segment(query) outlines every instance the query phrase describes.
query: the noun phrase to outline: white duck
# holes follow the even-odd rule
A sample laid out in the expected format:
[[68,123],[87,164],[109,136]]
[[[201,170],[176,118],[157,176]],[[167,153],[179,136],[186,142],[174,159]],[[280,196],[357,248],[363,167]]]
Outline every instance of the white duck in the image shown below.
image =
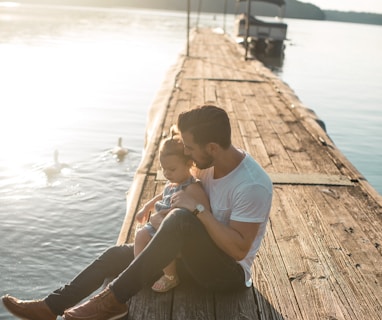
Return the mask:
[[58,150],[55,150],[54,153],[54,160],[52,165],[48,166],[43,169],[44,173],[49,177],[51,177],[60,173],[62,169],[68,167],[68,165],[64,163],[60,163],[58,159],[58,154],[59,156]]
[[122,139],[120,136],[118,139],[118,145],[114,147],[111,151],[114,156],[116,156],[121,161],[128,152],[128,150],[126,148],[122,147]]

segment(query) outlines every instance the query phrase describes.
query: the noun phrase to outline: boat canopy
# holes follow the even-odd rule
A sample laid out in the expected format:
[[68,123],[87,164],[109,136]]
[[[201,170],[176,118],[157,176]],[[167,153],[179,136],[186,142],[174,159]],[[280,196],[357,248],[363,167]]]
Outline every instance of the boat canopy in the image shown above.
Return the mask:
[[[254,1],[261,2],[270,3],[280,6],[284,6],[285,4],[285,0],[251,0],[249,1]],[[246,2],[249,0],[236,0],[239,2]]]

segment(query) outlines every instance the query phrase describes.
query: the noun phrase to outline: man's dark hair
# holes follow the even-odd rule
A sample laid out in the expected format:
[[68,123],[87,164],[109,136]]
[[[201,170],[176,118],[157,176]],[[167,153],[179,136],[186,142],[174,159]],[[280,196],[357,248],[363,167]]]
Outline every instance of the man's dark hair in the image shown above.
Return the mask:
[[197,108],[181,113],[178,117],[178,121],[177,126],[181,133],[188,132],[192,134],[194,139],[194,142],[202,146],[204,146],[211,142],[219,144],[222,148],[227,149],[231,144],[231,127],[227,113],[222,109],[213,105],[204,105]]

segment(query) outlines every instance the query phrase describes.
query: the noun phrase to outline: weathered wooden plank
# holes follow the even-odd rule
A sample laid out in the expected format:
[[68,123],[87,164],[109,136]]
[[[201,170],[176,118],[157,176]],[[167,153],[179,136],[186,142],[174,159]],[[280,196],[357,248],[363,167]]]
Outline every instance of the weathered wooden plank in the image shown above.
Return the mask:
[[191,84],[191,86],[187,89],[190,90],[192,98],[191,97],[191,102],[189,108],[190,109],[193,107],[201,105],[203,105],[205,101],[204,98],[204,81],[202,80],[198,81],[194,81],[190,82]]
[[[272,95],[268,95],[264,106],[267,111],[264,116],[268,118],[271,125],[284,147],[290,158],[293,162],[298,171],[306,173],[311,172],[319,172],[319,167],[315,159],[310,156],[298,135],[291,128],[288,124],[296,122],[295,116],[285,108],[285,105],[276,109],[276,105],[281,104],[277,96]],[[264,85],[269,88],[268,84]]]
[[[269,119],[266,114],[268,113],[267,107],[268,101],[266,98],[266,92],[263,90],[270,90],[268,86],[260,85],[256,86],[257,89],[254,100],[253,94],[247,96],[243,108],[249,110],[253,116],[249,114],[248,118],[254,119],[255,124],[272,163],[272,167],[267,168],[272,171],[293,172],[298,172],[291,158],[285,149],[271,123],[275,119]],[[240,108],[238,105],[236,113]],[[241,84],[240,87],[244,87]]]
[[215,309],[213,293],[208,291],[204,290],[191,281],[188,281],[184,283],[182,282],[179,286],[174,289],[173,310],[171,319],[176,320],[215,320]]
[[[382,207],[377,204],[369,194],[364,192],[358,188],[346,189],[347,194],[342,200],[345,208],[352,216],[357,221],[359,221],[359,226],[369,240],[374,246],[382,257]],[[382,269],[378,274],[381,283],[382,280]],[[334,201],[330,197],[328,201]],[[325,193],[325,197],[327,197],[327,193]]]
[[216,91],[216,87],[213,81],[204,81],[205,85],[205,92],[204,99],[204,103],[211,103],[216,104],[217,98]]
[[[325,211],[321,210],[314,210],[317,215],[310,215],[314,219],[314,223],[320,222],[325,228],[321,238],[325,240],[335,236],[336,244],[330,243],[325,247],[335,248],[336,254],[331,257],[341,257],[346,265],[346,268],[342,268],[337,272],[344,272],[353,275],[347,282],[357,287],[357,300],[368,302],[367,310],[374,310],[381,315],[382,309],[382,292],[381,288],[382,262],[382,258],[377,249],[374,242],[375,238],[370,239],[368,232],[372,233],[381,240],[381,226],[372,227],[367,229],[367,234],[362,229],[362,219],[367,217],[367,211],[371,211],[370,209],[359,211],[353,197],[347,200],[352,203],[351,207],[344,206],[344,200],[347,196],[347,192],[339,192],[340,197],[336,199],[329,197],[325,197],[323,193],[317,192],[309,189],[304,194],[312,199],[318,208],[325,208]],[[354,218],[349,212],[355,213],[358,217]],[[367,314],[365,310],[363,314]]]
[[[365,179],[362,175],[346,158],[337,148],[318,123],[316,117],[312,116],[312,112],[304,106],[302,104],[291,89],[284,83],[274,76],[269,78],[279,93],[280,94],[280,98],[291,110],[299,120],[299,124],[306,128],[306,132],[310,134],[317,143],[322,145],[321,151],[318,153],[318,157],[322,155],[322,160],[329,159],[333,162],[343,175],[347,175],[354,181],[358,180],[365,191],[369,194],[380,204],[382,203],[382,197],[368,182],[364,183]],[[306,133],[305,138],[309,136]]]
[[304,223],[303,216],[310,213],[302,210],[300,206],[296,204],[296,198],[293,193],[297,187],[284,187],[275,189],[274,205],[280,209],[273,216],[275,221],[272,225],[272,229],[275,234],[277,242],[283,254],[283,260],[300,309],[304,319],[326,319],[330,318],[339,319],[352,319],[348,313],[349,306],[343,310],[341,309],[342,303],[334,291],[331,283],[328,278],[328,268],[327,263],[321,259],[315,244],[316,235],[310,231],[308,226]]
[[255,125],[254,121],[250,120],[238,120],[238,123],[240,130],[242,136],[244,141],[244,149],[256,158],[257,160],[262,166],[265,169],[269,168],[272,164],[262,140]]
[[224,90],[225,89],[224,85],[223,88],[222,88],[222,84],[219,84],[219,87],[223,89],[223,90],[220,90],[220,99],[225,101],[226,105],[222,106],[225,109],[228,114],[230,118],[232,137],[232,141],[234,145],[240,148],[244,148],[244,143],[243,138],[240,131],[239,124],[237,120],[237,114],[234,112],[235,108],[235,98],[234,94],[229,94],[232,93],[230,90]]
[[301,122],[296,120],[296,121],[287,122],[290,129],[299,139],[304,150],[308,155],[309,158],[312,159],[318,168],[317,169],[321,172],[333,174],[340,174],[347,175],[349,174],[344,174],[328,154],[327,151],[328,147],[324,146],[319,140],[314,138],[310,133],[306,131],[306,127],[302,126]]
[[255,297],[254,296],[253,288],[248,288],[248,289],[236,292],[235,294],[229,293],[215,293],[215,301],[216,319],[223,320],[256,320],[260,319],[257,306],[254,302]]
[[[174,124],[176,124],[179,112],[181,112],[189,109],[190,105],[191,95],[191,91],[181,89],[180,80],[178,79],[175,85],[173,92],[173,98],[171,100],[167,109],[166,117],[164,123],[162,131],[162,137],[168,136],[170,132],[170,127]],[[174,103],[178,104],[176,109]]]
[[[315,246],[321,257],[330,272],[328,277],[341,299],[350,302],[350,307],[358,319],[374,319],[381,310],[381,297],[380,282],[378,285],[378,278],[376,274],[382,264],[382,256],[374,256],[377,251],[372,243],[363,241],[366,237],[358,228],[358,223],[347,214],[347,209],[342,206],[342,200],[330,198],[338,204],[332,209],[326,204],[322,193],[315,191],[311,188],[298,188],[296,191],[300,193],[300,197],[296,197],[297,203],[304,211],[308,213],[303,216],[307,219],[306,224],[312,229],[311,233],[319,235],[315,237],[316,241]],[[340,282],[341,284],[340,288],[336,285]],[[362,268],[361,263],[366,263]]]
[[[336,230],[334,226],[341,225],[340,221],[348,221],[349,217],[346,210],[339,204],[332,210],[321,201],[317,201],[317,197],[322,197],[321,192],[313,191],[312,187],[297,187],[293,189],[297,197],[293,197],[295,204],[291,204],[290,197],[285,197],[282,207],[286,207],[288,212],[295,212],[296,208],[301,212],[297,218],[303,222],[293,221],[298,227],[307,226],[308,230],[300,230],[301,237],[295,232],[294,240],[303,238],[304,241],[300,240],[299,245],[303,242],[312,242],[311,247],[315,248],[311,255],[305,255],[306,259],[311,259],[324,266],[325,271],[319,278],[330,284],[332,299],[337,299],[338,306],[346,319],[378,319],[377,314],[380,314],[381,306],[379,289],[380,285],[376,273],[382,262],[380,255],[376,258],[380,261],[373,264],[372,253],[366,257],[366,244],[357,250],[356,241],[348,236],[349,231],[342,227]],[[364,261],[375,274],[361,275],[361,271],[356,262],[352,262],[352,254],[349,255],[349,247],[358,251],[359,261]],[[291,277],[295,280],[306,281],[312,279],[312,271],[304,270]],[[322,297],[328,294],[326,290],[319,295]],[[368,244],[369,249],[376,250],[372,244]],[[318,289],[318,294],[322,289],[322,285],[312,290]],[[339,312],[328,315],[339,317]],[[287,201],[290,208],[284,206]],[[332,221],[328,221],[326,217],[331,217]],[[301,254],[306,251],[306,245]],[[314,302],[319,301],[316,296]],[[283,242],[279,240],[280,246]],[[356,226],[355,222],[351,225]]]
[[125,320],[153,320],[164,319],[162,320],[172,319],[172,310],[171,301],[173,293],[172,291],[165,293],[158,294],[149,288],[145,288],[130,300],[129,305],[129,312]]
[[340,175],[330,175],[318,173],[312,173],[308,174],[304,173],[293,174],[287,173],[270,173],[271,180],[275,184],[285,184],[312,185],[316,185],[339,186],[353,186],[353,184],[347,177]]
[[255,122],[256,126],[258,129],[264,145],[270,158],[273,166],[268,169],[270,170],[279,172],[292,173],[298,171],[289,155],[286,151],[283,145],[279,139],[268,120],[264,119],[256,119]]
[[271,214],[271,218],[268,226],[268,230],[263,241],[262,246],[255,260],[252,272],[252,277],[254,280],[255,294],[261,320],[274,319],[289,319],[294,320],[303,319],[300,309],[297,302],[296,297],[283,262],[282,253],[277,243],[272,230],[274,211],[280,209],[274,206]]

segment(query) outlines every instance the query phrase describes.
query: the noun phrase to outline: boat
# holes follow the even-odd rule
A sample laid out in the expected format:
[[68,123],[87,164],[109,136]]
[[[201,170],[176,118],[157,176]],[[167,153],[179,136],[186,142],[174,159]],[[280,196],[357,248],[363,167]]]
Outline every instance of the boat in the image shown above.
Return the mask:
[[[264,54],[271,56],[279,56],[283,54],[284,48],[284,42],[287,38],[287,24],[281,21],[285,14],[285,0],[237,0],[238,4],[246,2],[247,3],[246,12],[241,12],[237,14],[235,21],[234,34],[238,40],[238,42],[242,43],[256,55]],[[269,3],[279,7],[280,15],[273,20],[275,21],[265,21],[257,18],[251,14],[251,2],[257,2],[255,1]]]

